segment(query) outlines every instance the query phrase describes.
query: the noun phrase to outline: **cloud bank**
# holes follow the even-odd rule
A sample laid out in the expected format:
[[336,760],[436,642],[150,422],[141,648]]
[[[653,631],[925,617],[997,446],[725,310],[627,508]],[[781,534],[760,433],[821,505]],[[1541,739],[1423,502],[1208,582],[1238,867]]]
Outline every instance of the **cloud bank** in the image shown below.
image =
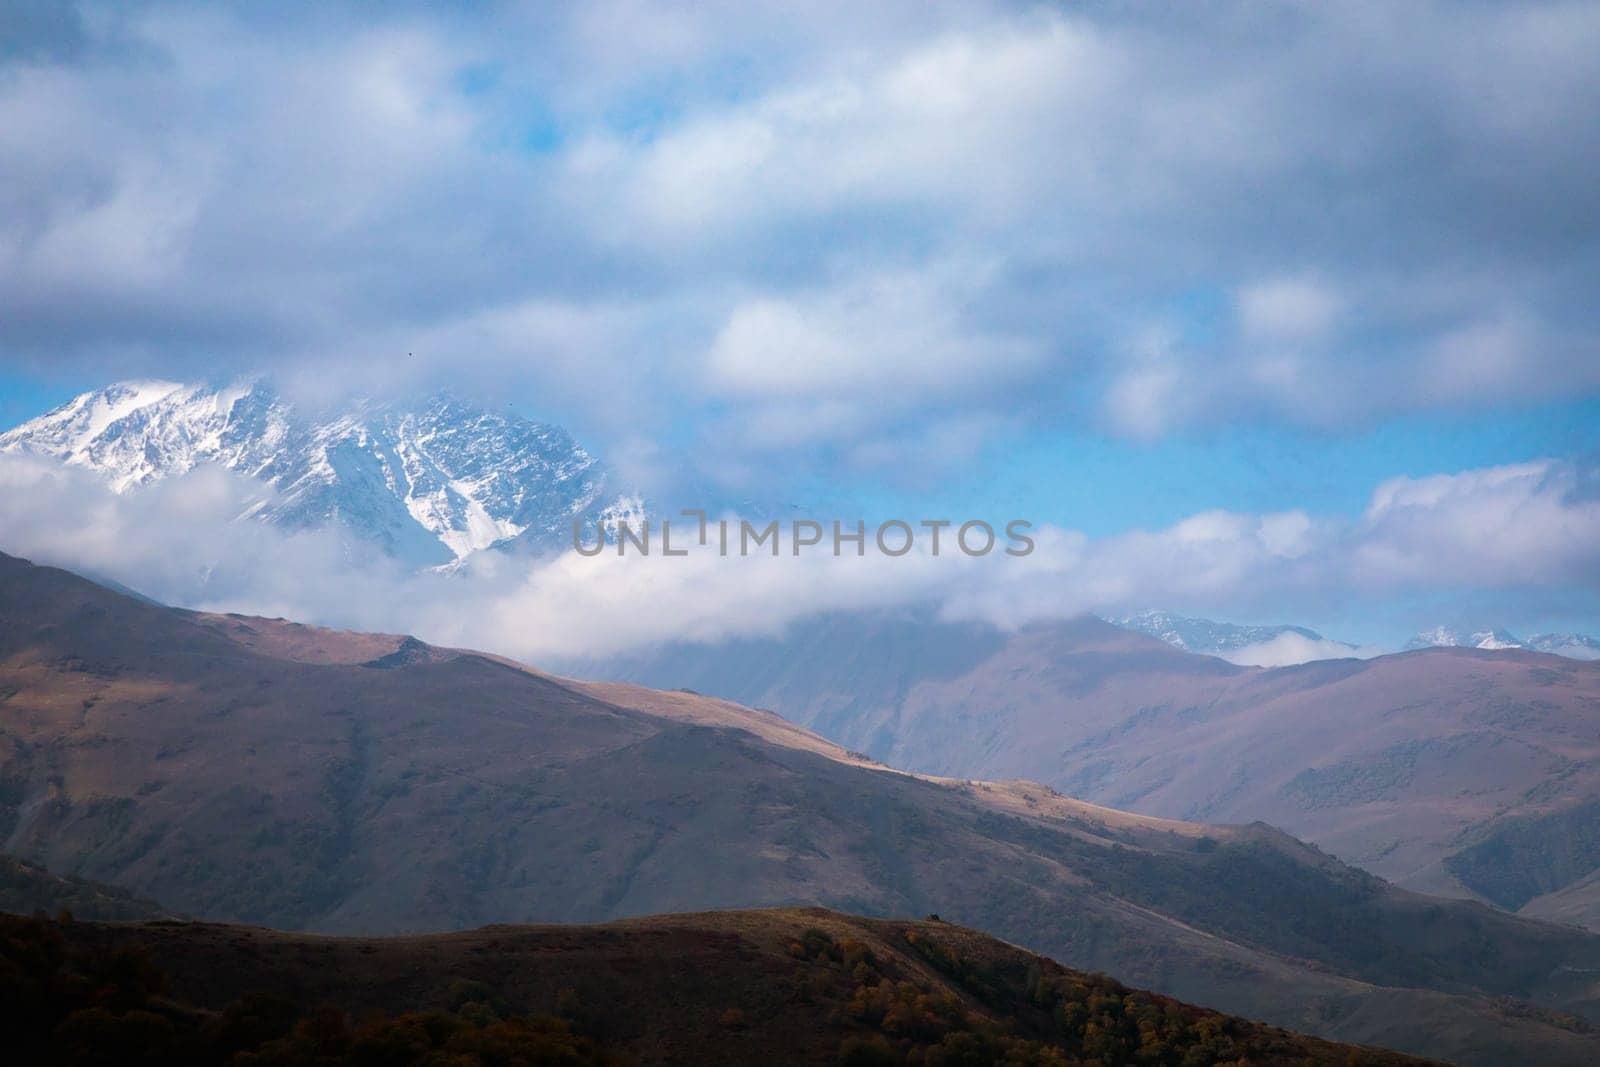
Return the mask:
[[[21,456],[0,456],[0,545],[5,551],[129,584],[158,599],[187,607],[278,616],[351,628],[411,631],[431,642],[480,648],[534,662],[621,652],[668,640],[712,642],[728,636],[774,634],[794,620],[826,612],[934,602],[948,618],[979,618],[1007,628],[1089,611],[1114,615],[1155,603],[1249,616],[1264,611],[1321,611],[1349,596],[1367,604],[1460,588],[1501,590],[1523,605],[1569,603],[1575,594],[1591,612],[1600,595],[1600,504],[1591,467],[1555,460],[1417,480],[1397,479],[1377,487],[1366,515],[1356,521],[1318,519],[1299,512],[1255,515],[1207,511],[1160,530],[1097,538],[1058,528],[1037,530],[1035,552],[1025,557],[910,554],[899,558],[825,555],[722,557],[707,551],[680,558],[563,554],[542,560],[484,552],[455,573],[406,573],[347,544],[332,530],[291,533],[237,516],[261,494],[261,484],[206,467],[121,496],[84,471]],[[1255,649],[1262,664],[1328,649]]]
[[1326,638],[1315,640],[1293,632],[1284,632],[1269,640],[1231,650],[1225,650],[1214,654],[1232,663],[1244,666],[1273,667],[1287,666],[1317,660],[1347,658],[1371,658],[1390,650],[1375,646],[1357,646]]

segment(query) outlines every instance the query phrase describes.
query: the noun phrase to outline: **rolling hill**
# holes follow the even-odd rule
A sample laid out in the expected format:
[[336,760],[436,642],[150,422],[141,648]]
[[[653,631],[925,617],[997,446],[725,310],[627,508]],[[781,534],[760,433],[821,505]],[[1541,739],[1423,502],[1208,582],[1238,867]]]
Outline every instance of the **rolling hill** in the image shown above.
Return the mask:
[[[342,634],[275,620],[196,614],[136,600],[60,571],[0,556],[0,836],[5,850],[61,873],[115,883],[187,914],[312,932],[388,934],[454,930],[495,922],[595,922],[649,913],[816,904],[874,915],[940,914],[1072,965],[1222,1009],[1337,1038],[1487,1065],[1531,1048],[1547,1063],[1591,1063],[1600,1041],[1575,1015],[1599,1015],[1600,938],[1396,889],[1264,825],[1210,826],[1134,815],[1067,798],[1028,781],[988,782],[902,773],[849,752],[770,714],[693,694],[567,681],[505,661],[394,635]],[[1228,676],[1226,663],[1182,656],[1182,667]]]
[[1398,884],[1427,892],[1474,897],[1514,911],[1579,882],[1600,866],[1592,802],[1600,793],[1600,664],[1517,649],[1433,648],[1363,660],[1329,660],[1273,669],[1240,667],[1086,617],[1004,633],[988,627],[904,614],[833,616],[795,627],[783,638],[668,648],[630,660],[573,665],[575,671],[662,686],[684,686],[769,709],[851,747],[906,767],[937,774],[1029,778],[1101,804],[1172,818],[1232,823],[1263,819]]

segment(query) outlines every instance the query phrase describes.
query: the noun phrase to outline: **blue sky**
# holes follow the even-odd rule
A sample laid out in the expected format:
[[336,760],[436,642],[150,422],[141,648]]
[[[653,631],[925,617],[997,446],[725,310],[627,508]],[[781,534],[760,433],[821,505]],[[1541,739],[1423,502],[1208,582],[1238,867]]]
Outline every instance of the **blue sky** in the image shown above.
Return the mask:
[[[14,18],[0,43],[0,417],[9,426],[87,388],[122,378],[269,375],[307,399],[445,388],[563,424],[654,496],[885,514],[1022,515],[1114,547],[1216,508],[1253,517],[1294,511],[1328,523],[1313,551],[1415,566],[1352,604],[1298,573],[1275,599],[1228,594],[1223,579],[1181,600],[1197,608],[1304,618],[1390,635],[1426,615],[1475,613],[1594,625],[1596,562],[1563,541],[1588,514],[1545,517],[1554,569],[1532,577],[1480,554],[1425,575],[1426,551],[1371,543],[1373,493],[1393,479],[1462,474],[1459,491],[1499,484],[1472,472],[1544,459],[1579,486],[1600,447],[1600,186],[1600,9],[1588,4],[1224,4],[1195,8],[967,3],[808,4],[316,5],[283,19],[253,5],[86,2]],[[1410,531],[1427,526],[1432,491],[1413,486]],[[1460,505],[1477,529],[1513,519]],[[1160,595],[1130,576],[1115,596]]]
[[1021,514],[1102,536],[1137,528],[1160,528],[1200,510],[1274,511],[1300,507],[1330,515],[1358,516],[1378,482],[1399,475],[1417,477],[1555,456],[1581,455],[1600,447],[1600,401],[1592,398],[1515,411],[1484,414],[1433,414],[1393,419],[1359,430],[1338,434],[1280,428],[1240,427],[1176,435],[1154,442],[1133,441],[1086,432],[1057,431],[996,443],[973,472],[940,486],[873,491],[874,511],[911,512],[941,507],[950,513]]

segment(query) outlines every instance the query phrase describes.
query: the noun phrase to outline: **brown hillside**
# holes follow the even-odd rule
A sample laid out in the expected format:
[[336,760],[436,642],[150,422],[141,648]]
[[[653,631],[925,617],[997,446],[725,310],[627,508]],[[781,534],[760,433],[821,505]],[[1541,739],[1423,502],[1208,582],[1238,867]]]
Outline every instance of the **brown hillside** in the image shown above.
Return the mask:
[[938,913],[1074,965],[1281,1025],[1477,1063],[1494,1063],[1509,1048],[1537,1048],[1548,1064],[1592,1062],[1596,1040],[1549,1011],[1593,1012],[1600,938],[1397,891],[1265,826],[1204,827],[1124,814],[1057,796],[1039,785],[920,778],[863,762],[768,715],[691,695],[593,689],[471,653],[435,649],[408,639],[326,634],[327,652],[278,637],[278,621],[216,619],[133,600],[62,572],[0,557],[0,830],[7,850],[58,872],[115,883],[191,915],[307,930],[378,933],[449,930],[507,921],[588,922],[662,912],[806,903],[877,915]]
[[[867,613],[798,624],[781,638],[671,647],[633,660],[584,665],[594,675],[697,690],[772,709],[804,727],[899,766],[942,775],[1033,779],[1099,804],[1177,819],[1230,823],[1265,820],[1400,885],[1426,892],[1477,897],[1514,911],[1600,870],[1600,839],[1590,807],[1600,792],[1600,664],[1517,650],[1434,649],[1362,660],[1325,661],[1269,670],[1232,666],[1090,618],[1032,626],[1011,634],[917,616]],[[1576,916],[1586,909],[1539,904]]]

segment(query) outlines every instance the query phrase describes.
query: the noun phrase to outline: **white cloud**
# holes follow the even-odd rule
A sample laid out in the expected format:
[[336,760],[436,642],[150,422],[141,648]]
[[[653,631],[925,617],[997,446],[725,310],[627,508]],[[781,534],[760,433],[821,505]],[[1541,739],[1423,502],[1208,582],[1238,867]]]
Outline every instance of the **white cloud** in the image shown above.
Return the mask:
[[[87,472],[25,457],[0,456],[0,550],[113,578],[160,599],[190,607],[283,616],[351,628],[412,631],[428,640],[505,653],[532,661],[619,650],[667,639],[715,640],[729,635],[772,633],[802,616],[834,610],[941,601],[946,614],[1012,626],[1089,611],[1114,613],[1156,601],[1201,614],[1294,614],[1318,610],[1355,590],[1377,607],[1406,594],[1502,588],[1525,594],[1584,591],[1592,603],[1600,589],[1600,500],[1577,491],[1582,473],[1570,463],[1550,462],[1383,483],[1363,518],[1349,523],[1292,512],[1263,515],[1205,511],[1164,529],[1097,538],[1048,526],[1034,532],[1037,549],[1027,557],[912,554],[901,558],[819,554],[722,558],[706,552],[682,558],[561,555],[544,561],[485,553],[454,574],[404,574],[324,530],[288,534],[263,524],[232,521],[262,487],[224,471],[203,468],[136,493],[116,494]],[[1262,663],[1339,651],[1282,641],[1247,652]]]
[[1186,395],[1181,371],[1177,366],[1154,364],[1139,367],[1120,375],[1109,389],[1106,398],[1106,408],[1112,425],[1131,436],[1150,439],[1160,436],[1180,421],[1184,413]]
[[1338,298],[1323,286],[1305,279],[1276,279],[1251,284],[1239,290],[1237,300],[1241,329],[1247,341],[1273,343],[1314,341],[1324,336],[1333,324],[1339,309]]
[[1347,658],[1368,659],[1390,650],[1373,646],[1356,646],[1327,638],[1312,639],[1291,631],[1285,631],[1270,640],[1219,653],[1219,657],[1240,666],[1278,667],[1322,660]]
[[1386,583],[1414,581],[1420,573],[1439,583],[1489,588],[1570,583],[1579,588],[1592,588],[1600,573],[1600,501],[1580,494],[1581,468],[1569,463],[1540,461],[1423,478],[1396,478],[1379,485],[1353,537],[1350,552],[1350,576],[1369,588],[1382,588]]
[[[270,22],[250,10],[87,3],[75,46],[18,47],[0,70],[0,341],[7,362],[185,378],[223,362],[317,371],[332,361],[365,386],[389,376],[555,399],[579,422],[610,420],[624,388],[642,430],[755,419],[775,398],[918,409],[929,423],[960,412],[997,427],[1022,406],[1036,419],[1096,417],[1115,431],[1149,438],[1242,415],[1328,427],[1434,407],[1474,408],[1561,398],[1600,389],[1600,322],[1590,295],[1600,247],[1597,197],[1600,12],[1582,5],[1226,5],[1205,16],[1178,9],[1018,9],[1010,5],[668,5],[618,0],[572,7],[453,9],[319,5]],[[1125,343],[1145,323],[1162,322],[1170,340],[1155,350]],[[864,426],[858,444],[878,448],[887,430]]]
[[866,278],[813,297],[783,300],[758,298],[736,306],[712,344],[706,363],[707,382],[716,393],[735,396],[786,397],[825,394],[881,394],[904,406],[926,393],[949,395],[1018,378],[1037,364],[1041,354],[1033,342],[975,330],[961,320],[964,298],[961,285],[981,286],[983,269],[969,268],[948,279],[906,274]]

